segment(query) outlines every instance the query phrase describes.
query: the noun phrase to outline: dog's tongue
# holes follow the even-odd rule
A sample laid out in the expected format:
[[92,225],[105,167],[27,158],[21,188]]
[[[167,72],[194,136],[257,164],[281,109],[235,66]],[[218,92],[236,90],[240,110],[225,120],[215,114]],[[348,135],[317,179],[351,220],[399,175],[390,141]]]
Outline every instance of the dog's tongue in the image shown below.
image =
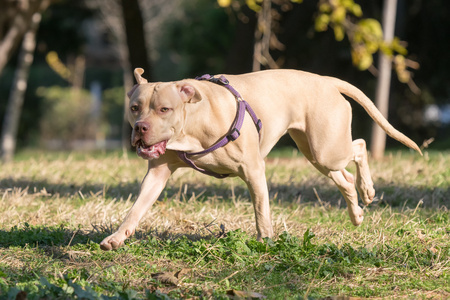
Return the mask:
[[139,145],[136,149],[138,157],[139,156],[143,158],[144,159],[153,159],[157,158],[165,153],[167,141],[163,141],[150,146]]

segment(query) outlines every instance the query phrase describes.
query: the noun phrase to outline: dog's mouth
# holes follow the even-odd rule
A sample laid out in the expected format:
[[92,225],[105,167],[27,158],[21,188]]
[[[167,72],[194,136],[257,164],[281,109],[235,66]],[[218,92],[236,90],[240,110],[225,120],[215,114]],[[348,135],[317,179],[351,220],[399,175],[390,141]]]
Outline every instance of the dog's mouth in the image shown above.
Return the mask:
[[136,143],[136,149],[137,155],[144,159],[154,159],[159,157],[165,153],[166,149],[167,140],[151,145],[146,145],[142,139]]

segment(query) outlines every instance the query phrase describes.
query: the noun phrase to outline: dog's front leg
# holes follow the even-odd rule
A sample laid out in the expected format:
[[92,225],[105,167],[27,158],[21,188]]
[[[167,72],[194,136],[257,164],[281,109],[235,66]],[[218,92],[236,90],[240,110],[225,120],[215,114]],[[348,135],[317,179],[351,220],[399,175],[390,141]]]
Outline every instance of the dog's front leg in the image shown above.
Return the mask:
[[273,235],[273,230],[270,210],[268,189],[265,174],[265,170],[264,161],[260,161],[251,165],[251,168],[247,169],[243,176],[241,178],[245,181],[250,192],[254,208],[257,233],[257,240],[262,242],[262,238],[269,237],[270,239]]
[[172,173],[172,171],[167,164],[157,165],[159,166],[153,166],[149,162],[149,169],[142,183],[140,193],[136,201],[128,213],[123,222],[115,233],[104,239],[100,244],[101,249],[106,251],[119,248],[123,244],[125,239],[131,236],[134,232],[140,220],[150,207],[154,204],[164,187],[168,179]]

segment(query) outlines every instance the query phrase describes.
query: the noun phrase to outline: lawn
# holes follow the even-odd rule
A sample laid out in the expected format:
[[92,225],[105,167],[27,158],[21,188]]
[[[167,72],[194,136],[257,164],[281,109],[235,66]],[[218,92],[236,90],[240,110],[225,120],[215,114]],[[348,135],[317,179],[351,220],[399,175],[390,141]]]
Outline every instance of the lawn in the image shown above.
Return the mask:
[[361,226],[353,227],[347,214],[345,201],[330,180],[317,172],[302,156],[291,150],[277,152],[267,159],[267,173],[275,237],[262,243],[256,241],[253,210],[248,191],[238,178],[218,180],[185,168],[175,172],[156,204],[145,216],[133,237],[118,251],[102,252],[97,244],[117,228],[138,194],[139,184],[146,172],[146,162],[130,154],[126,158],[120,152],[96,153],[44,153],[30,150],[19,154],[13,163],[0,166],[0,299],[21,299],[201,299],[255,298],[280,299],[344,299],[367,298],[442,299],[450,297],[450,153],[427,151],[423,157],[410,152],[389,152],[382,161],[370,163],[377,194],[376,202],[365,208],[365,220]]

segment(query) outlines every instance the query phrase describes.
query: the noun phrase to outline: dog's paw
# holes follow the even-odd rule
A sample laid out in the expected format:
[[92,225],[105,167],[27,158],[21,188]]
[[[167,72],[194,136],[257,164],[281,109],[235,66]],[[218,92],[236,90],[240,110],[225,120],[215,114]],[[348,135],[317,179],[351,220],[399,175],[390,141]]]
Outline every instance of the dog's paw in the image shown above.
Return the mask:
[[361,207],[357,206],[353,207],[348,207],[348,210],[351,221],[354,226],[358,226],[363,222],[364,218],[364,213]]
[[374,199],[375,195],[375,189],[372,187],[371,187],[366,190],[366,194],[362,197],[362,199],[365,205],[368,205],[372,203]]
[[134,229],[132,230],[128,229],[124,232],[121,230],[118,231],[104,239],[100,244],[100,248],[103,250],[107,251],[111,250],[115,250],[117,249],[123,245],[125,240],[133,234],[134,234]]
[[114,236],[114,234],[110,236],[109,236],[103,240],[100,244],[100,248],[105,251],[115,250],[122,246],[124,242],[124,239],[121,240]]
[[361,198],[364,205],[368,205],[372,203],[375,196],[375,190],[373,186],[373,184],[371,180],[367,183],[363,181],[358,180],[357,183],[357,188]]
[[359,191],[360,195],[362,201],[366,206],[372,203],[374,199],[375,195],[375,190],[371,185],[370,187],[363,189],[365,190]]

